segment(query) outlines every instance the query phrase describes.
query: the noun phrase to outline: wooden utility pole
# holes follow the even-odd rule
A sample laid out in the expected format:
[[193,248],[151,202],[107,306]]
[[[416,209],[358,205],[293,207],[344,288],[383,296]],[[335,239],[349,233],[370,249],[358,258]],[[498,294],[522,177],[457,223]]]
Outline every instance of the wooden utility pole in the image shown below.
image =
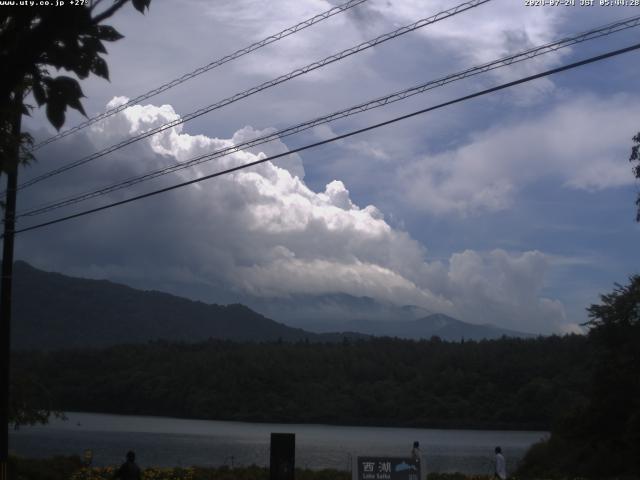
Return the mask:
[[11,338],[11,311],[13,259],[17,185],[17,180],[19,161],[22,107],[22,91],[16,91],[14,99],[15,114],[11,135],[15,142],[13,149],[13,155],[14,162],[5,162],[5,172],[7,177],[2,260],[2,275],[0,289],[0,339],[2,363],[0,370],[0,427],[1,431],[0,438],[0,480],[8,480],[8,457],[9,443],[8,438],[9,416],[9,401]]

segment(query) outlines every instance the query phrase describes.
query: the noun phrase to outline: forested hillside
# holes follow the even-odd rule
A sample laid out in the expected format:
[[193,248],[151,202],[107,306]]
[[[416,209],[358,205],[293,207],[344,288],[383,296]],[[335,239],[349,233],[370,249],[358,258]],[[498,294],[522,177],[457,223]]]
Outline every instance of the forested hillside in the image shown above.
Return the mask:
[[[333,309],[320,309],[323,313],[318,320],[316,333],[287,325],[266,317],[242,304],[221,305],[204,303],[157,291],[144,291],[108,281],[77,278],[37,269],[19,260],[15,263],[14,308],[14,320],[12,324],[12,345],[14,349],[50,349],[104,347],[126,343],[145,343],[151,340],[198,342],[211,338],[238,341],[289,341],[336,342],[346,337],[350,339],[365,338],[371,335],[417,339],[435,336],[448,340],[498,338],[503,336],[522,337],[528,334],[503,329],[490,325],[478,325],[464,322],[442,314],[430,314],[414,319],[415,312],[407,310],[415,307],[387,307],[381,311],[389,315],[385,321],[369,321],[367,316],[384,307],[372,299],[358,298],[345,295],[339,296],[341,307],[351,303],[353,316],[359,313],[361,320],[352,322],[336,321]],[[311,302],[309,296],[303,299]]]
[[449,343],[436,340],[416,342],[386,338],[336,344],[295,343],[243,344],[220,341],[191,344],[172,344],[163,342],[88,350],[22,353],[14,354],[14,374],[38,383],[48,392],[51,405],[62,410],[105,412],[232,420],[449,427],[548,429],[558,415],[583,402],[589,375],[589,347],[585,338],[578,336],[530,339],[507,339],[477,342]]
[[14,319],[12,325],[12,346],[16,349],[56,349],[80,347],[103,347],[125,343],[145,343],[150,340],[169,339],[176,341],[197,342],[212,338],[240,341],[275,341],[279,339],[292,341],[308,339],[312,341],[341,341],[344,336],[359,337],[354,334],[315,334],[271,320],[241,304],[227,305],[207,304],[156,291],[142,291],[108,281],[77,278],[39,270],[23,262],[15,262]]
[[628,285],[619,285],[610,293],[601,295],[601,303],[589,306],[589,329],[588,340],[592,354],[592,374],[587,391],[587,402],[575,409],[567,409],[565,415],[555,424],[550,439],[531,448],[521,464],[519,475],[537,478],[565,478],[569,475],[600,479],[605,478],[640,479],[640,275],[632,275]]

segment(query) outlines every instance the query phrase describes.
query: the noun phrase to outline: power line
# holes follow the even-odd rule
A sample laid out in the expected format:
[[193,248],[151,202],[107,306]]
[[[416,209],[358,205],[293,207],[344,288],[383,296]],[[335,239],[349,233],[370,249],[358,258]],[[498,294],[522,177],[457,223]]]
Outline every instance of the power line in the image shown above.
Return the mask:
[[385,126],[413,117],[468,100],[551,75],[640,49],[640,42],[630,46],[559,67],[490,88],[443,103],[407,114],[379,123],[288,151],[201,177],[109,204],[31,226],[16,230],[15,234],[30,231],[84,216],[153,196],[206,180],[228,174],[260,164],[336,141]]
[[175,120],[128,139],[85,157],[33,178],[19,185],[18,190],[22,189],[106,155],[133,143],[179,125],[259,92],[333,63],[387,41],[428,25],[432,24],[476,7],[492,0],[470,0],[450,9],[438,13],[432,16],[382,35],[303,67],[252,88],[239,93],[213,104],[195,111]]
[[589,30],[573,36],[563,38],[554,42],[539,46],[453,74],[415,86],[321,117],[231,146],[208,153],[174,165],[129,178],[92,191],[74,195],[19,213],[16,218],[38,215],[100,196],[149,180],[215,159],[254,147],[307,130],[316,126],[390,104],[447,84],[492,70],[534,58],[579,43],[608,35],[640,25],[640,15],[638,15]]
[[114,115],[131,106],[161,93],[224,64],[241,57],[311,26],[335,15],[346,11],[368,0],[351,0],[343,4],[339,5],[275,34],[209,63],[134,98],[123,104],[90,118],[75,126],[50,137],[36,144],[32,149],[33,151],[83,129],[99,121]]

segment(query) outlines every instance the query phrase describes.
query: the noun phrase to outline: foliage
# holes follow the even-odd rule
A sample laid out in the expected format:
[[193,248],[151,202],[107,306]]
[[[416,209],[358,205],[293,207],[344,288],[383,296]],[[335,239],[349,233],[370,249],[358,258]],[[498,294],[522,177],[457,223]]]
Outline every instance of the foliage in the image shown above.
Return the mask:
[[[640,132],[633,137],[633,141],[636,145],[633,145],[629,161],[638,163],[633,167],[633,172],[636,178],[640,180]],[[636,215],[636,221],[640,222],[640,194],[639,192],[636,201],[636,206],[638,207]]]
[[[182,468],[148,468],[143,471],[143,480],[261,480],[268,480],[270,477],[269,469],[256,466],[251,466],[231,469],[227,467],[213,468],[198,467]],[[351,476],[350,472],[345,472],[327,469],[316,471],[305,469],[296,469],[294,477],[298,480],[350,480]],[[95,477],[80,477],[71,480],[94,480]],[[112,477],[106,476],[105,480],[109,479]]]
[[[51,405],[51,396],[49,391],[31,375],[25,374],[18,376],[13,376],[10,380],[9,409],[9,426],[17,429],[21,426],[25,425],[46,424],[50,416],[64,419],[66,418],[62,412],[54,410]],[[39,408],[34,406],[34,402],[38,404]]]
[[[113,466],[105,467],[84,467],[78,457],[55,457],[51,459],[23,459],[15,457],[10,457],[10,478],[17,480],[112,480],[117,467]],[[238,468],[218,467],[162,468],[154,467],[142,469],[142,480],[268,480],[270,476],[267,468],[255,466]],[[351,474],[347,472],[327,469],[321,470],[296,469],[295,476],[296,480],[350,480]]]
[[[83,467],[78,457],[56,457],[52,459],[35,460],[10,457],[10,473],[15,480],[112,480],[116,467]],[[227,467],[152,468],[143,469],[142,480],[268,480],[270,476],[267,468],[254,466],[231,469]],[[295,476],[296,480],[351,480],[351,473],[345,471],[296,469]],[[493,476],[479,475],[469,475],[458,473],[429,473],[426,480],[492,480]],[[581,480],[577,478],[564,476],[562,480]],[[549,476],[539,476],[540,480]],[[509,477],[515,480],[519,477]]]
[[429,473],[426,478],[429,480],[495,480],[495,476],[481,475],[468,475],[460,473]]
[[196,342],[212,337],[243,341],[277,340],[292,341],[308,338],[312,341],[330,336],[310,333],[270,320],[242,305],[210,305],[155,291],[143,291],[102,280],[89,280],[41,271],[23,262],[15,262],[14,271],[12,344],[15,349],[59,349],[63,348],[105,346],[127,343],[145,343],[150,339],[169,338],[179,341]]
[[13,361],[16,375],[31,374],[51,392],[54,407],[66,411],[86,411],[230,420],[441,427],[548,429],[568,405],[584,404],[589,374],[587,362],[589,346],[583,336],[568,336],[533,339],[506,339],[491,341],[452,343],[435,340],[419,342],[387,338],[339,344],[287,343],[243,344],[214,340],[197,344],[182,344],[162,342],[97,349],[15,353]]
[[594,367],[588,397],[589,402],[581,408],[571,411],[562,422],[558,422],[549,440],[532,448],[523,461],[520,473],[536,476],[542,473],[560,478],[568,473],[578,474],[591,477],[606,478],[615,476],[640,477],[640,275],[634,275],[627,286],[617,285],[612,293],[601,296],[601,303],[587,308],[590,316],[588,337],[594,359]]
[[81,459],[77,456],[65,457],[56,457],[49,459],[26,459],[18,457],[10,456],[8,464],[8,478],[15,480],[67,480],[82,467]]
[[629,286],[618,286],[611,294],[601,296],[602,304],[593,305],[588,309],[590,318],[590,338],[597,347],[598,366],[595,370],[590,404],[587,414],[591,421],[588,427],[592,432],[606,437],[611,441],[622,436],[637,446],[638,460],[637,468],[640,473],[640,274],[630,278]]
[[[118,40],[123,37],[114,28],[102,24],[130,0],[116,0],[110,7],[97,11],[103,0],[98,0],[83,6],[74,6],[70,8],[54,8],[42,6],[4,6],[0,11],[0,64],[3,68],[0,78],[0,173],[15,168],[14,154],[17,141],[23,147],[31,138],[14,130],[16,118],[29,113],[29,108],[24,105],[25,94],[32,92],[36,105],[45,107],[48,120],[56,129],[60,129],[65,121],[67,106],[85,114],[81,101],[84,96],[81,87],[76,79],[66,75],[52,75],[51,70],[68,72],[82,80],[92,74],[108,79],[109,75],[107,64],[102,55],[107,53],[104,43]],[[151,0],[131,0],[134,7],[141,12],[148,8]],[[28,154],[23,160],[29,160]]]
[[[69,72],[81,80],[86,78],[92,73],[105,79],[109,78],[107,63],[102,56],[107,52],[103,42],[115,41],[123,37],[114,28],[102,23],[123,7],[129,0],[116,0],[108,7],[98,10],[104,0],[97,0],[81,5],[68,5],[64,8],[54,8],[47,6],[4,5],[0,10],[0,135],[0,173],[15,172],[19,164],[24,164],[34,159],[31,149],[33,142],[31,135],[21,131],[21,116],[29,114],[32,107],[23,103],[30,92],[38,106],[44,106],[49,120],[58,131],[64,123],[67,106],[85,114],[81,101],[83,93],[78,80],[66,75],[52,75],[51,70]],[[36,385],[20,377],[13,377],[11,381],[9,423],[16,426],[22,424],[45,423],[52,411],[48,406],[34,406],[33,402]],[[148,8],[151,0],[131,0],[134,7],[142,13]],[[5,203],[0,201],[0,206],[4,209]],[[12,216],[16,212],[6,212]]]

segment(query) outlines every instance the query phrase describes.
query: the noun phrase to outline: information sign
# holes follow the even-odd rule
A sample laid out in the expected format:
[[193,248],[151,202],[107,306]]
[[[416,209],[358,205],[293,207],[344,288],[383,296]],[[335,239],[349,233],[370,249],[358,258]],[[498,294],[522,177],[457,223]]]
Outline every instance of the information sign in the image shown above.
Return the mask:
[[357,457],[356,473],[357,475],[356,480],[420,480],[420,462],[410,457]]

